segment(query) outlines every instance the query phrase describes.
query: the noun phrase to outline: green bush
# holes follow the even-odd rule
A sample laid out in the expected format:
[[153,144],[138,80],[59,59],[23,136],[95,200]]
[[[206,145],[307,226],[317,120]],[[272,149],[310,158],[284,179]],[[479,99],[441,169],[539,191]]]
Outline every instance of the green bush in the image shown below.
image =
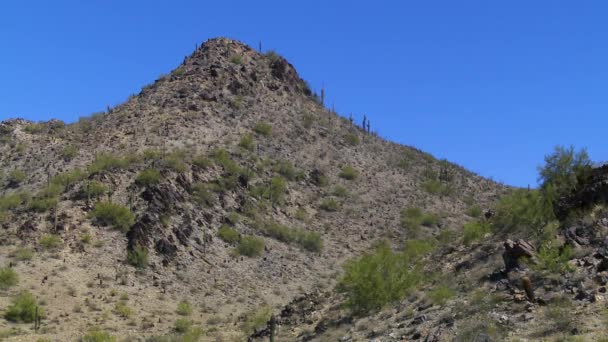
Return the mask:
[[302,122],[304,127],[308,129],[309,129],[312,127],[312,123],[313,125],[315,119],[313,115],[309,113],[305,113],[302,117]]
[[62,158],[67,161],[70,161],[78,155],[79,151],[80,150],[76,147],[72,145],[67,145],[69,146],[66,146],[62,149],[61,154]]
[[83,197],[88,198],[97,199],[102,196],[108,191],[108,187],[102,183],[98,181],[88,181],[83,185],[82,190]]
[[146,247],[138,245],[128,252],[127,257],[127,261],[132,265],[139,269],[145,269],[148,265],[149,253]]
[[0,290],[5,290],[13,286],[17,285],[18,281],[18,276],[16,272],[11,268],[7,267],[3,267],[1,268],[0,269]]
[[360,142],[359,137],[355,134],[349,133],[344,136],[344,138],[345,142],[349,145],[351,146],[355,146],[359,144]]
[[255,147],[255,141],[252,135],[247,133],[243,136],[242,136],[238,146],[244,149],[249,151],[253,151]]
[[407,208],[401,211],[401,225],[407,232],[411,237],[417,237],[420,232],[420,225],[429,226],[433,226],[439,224],[439,217],[435,214],[429,213],[425,213],[419,208],[411,207],[413,208]]
[[481,217],[482,213],[482,209],[477,205],[473,205],[467,209],[465,213],[467,215],[474,218],[478,218]]
[[8,180],[10,184],[17,185],[18,185],[24,182],[26,178],[26,174],[23,171],[15,169],[10,172],[7,176],[7,180]]
[[203,156],[195,156],[192,160],[192,164],[200,168],[205,169],[209,168],[212,164],[211,162],[207,157]]
[[42,132],[44,128],[44,125],[41,123],[30,123],[32,124],[28,124],[22,129],[26,132],[30,134],[37,134]]
[[203,183],[195,183],[192,187],[192,192],[193,200],[200,205],[213,206],[215,202],[215,198],[213,194],[208,190],[208,186]]
[[116,338],[112,336],[108,333],[104,331],[97,329],[92,329],[85,335],[79,340],[82,342],[116,342]]
[[425,181],[422,185],[422,189],[428,193],[430,194],[437,195],[447,196],[452,194],[453,192],[453,188],[448,185],[444,184],[440,181],[435,179]]
[[186,171],[187,167],[186,163],[187,157],[187,151],[183,150],[176,150],[163,157],[161,161],[161,165],[166,168],[174,171],[178,173],[182,173]]
[[61,238],[60,237],[56,235],[46,234],[41,237],[38,242],[44,249],[49,250],[55,249],[59,247],[62,243],[63,242]]
[[549,191],[545,191],[518,189],[507,195],[503,196],[495,207],[495,214],[492,220],[492,228],[497,232],[514,236],[541,239],[544,234],[544,227],[556,219],[553,210],[553,197]]
[[140,172],[135,181],[138,185],[145,186],[154,185],[160,183],[161,177],[161,175],[159,171],[155,169],[147,169]]
[[542,188],[551,184],[559,197],[570,192],[574,189],[589,176],[592,167],[592,163],[585,148],[575,152],[573,145],[567,148],[562,146],[556,146],[553,153],[545,156],[545,165],[539,167],[539,180],[542,184]]
[[463,240],[464,244],[468,245],[475,241],[482,239],[485,235],[491,232],[491,228],[489,224],[485,222],[476,221],[472,222],[464,224],[464,233]]
[[238,55],[233,55],[230,59],[230,61],[231,63],[239,65],[242,64],[242,56]]
[[32,259],[34,255],[34,251],[32,248],[24,247],[23,248],[19,248],[12,253],[12,256],[16,259],[20,261],[27,261]]
[[89,165],[88,170],[91,175],[99,173],[106,171],[112,171],[127,168],[131,164],[131,160],[127,158],[121,158],[112,154],[106,153],[102,153],[96,157],[94,161]]
[[37,302],[33,295],[27,291],[22,292],[14,298],[13,297],[12,304],[7,309],[5,313],[5,318],[11,322],[24,323],[29,323],[33,322],[36,317],[36,311],[38,307],[38,313],[41,318],[43,315],[43,309],[37,306]]
[[341,171],[339,174],[339,178],[340,177],[347,180],[353,180],[357,178],[359,173],[358,172],[357,170],[350,166],[345,166]]
[[406,296],[413,287],[420,283],[423,279],[422,267],[417,262],[417,258],[421,255],[417,255],[415,250],[411,250],[407,253],[394,252],[387,244],[381,244],[371,253],[347,262],[345,266],[345,272],[338,284],[337,290],[347,296],[346,304],[355,314],[362,315],[381,308],[386,304],[399,300]]
[[321,209],[329,212],[333,212],[338,211],[340,206],[338,202],[335,199],[331,198],[326,198],[321,202],[320,207]]
[[192,326],[192,322],[188,319],[184,318],[180,318],[175,321],[174,330],[179,333],[184,333],[188,332],[191,328]]
[[264,249],[265,245],[263,239],[253,236],[244,236],[240,240],[236,250],[238,254],[247,256],[252,257],[261,255]]
[[239,165],[231,159],[230,154],[226,150],[222,149],[217,149],[212,152],[212,157],[217,165],[221,166],[224,170],[224,171],[230,175],[238,175],[243,172]]
[[445,304],[448,300],[454,296],[454,292],[451,288],[446,285],[440,285],[427,292],[427,296],[434,305],[441,305]]
[[54,208],[57,204],[58,203],[58,199],[54,197],[44,197],[42,198],[35,198],[30,201],[29,205],[29,209],[36,212],[45,212],[52,208]]
[[189,302],[185,301],[182,301],[179,303],[178,304],[176,312],[180,315],[184,316],[188,316],[192,314],[192,308]]
[[572,249],[569,245],[565,245],[562,249],[555,240],[553,241],[545,241],[539,249],[536,259],[536,263],[532,265],[532,268],[538,271],[546,271],[550,273],[559,274],[571,271],[572,269],[568,262],[574,256]]
[[275,171],[277,172],[288,180],[292,181],[296,179],[297,173],[292,163],[286,160],[281,160],[276,163],[275,167]]
[[250,335],[257,329],[265,327],[270,318],[272,314],[271,308],[265,305],[259,308],[255,309],[251,311],[246,314],[243,322],[240,327],[240,328],[246,335]]
[[63,192],[65,191],[75,184],[83,179],[87,176],[86,172],[80,169],[76,168],[76,169],[58,174],[51,179],[51,184],[59,187],[57,191]]
[[219,229],[218,232],[218,236],[224,241],[232,244],[238,242],[240,239],[240,234],[234,229],[226,225],[222,225]]
[[264,232],[270,236],[280,241],[291,244],[296,244],[309,251],[316,252],[320,252],[323,247],[323,241],[320,234],[296,228],[292,228],[273,222],[267,222],[263,227]]
[[340,197],[344,198],[349,196],[348,190],[344,187],[340,186],[335,186],[333,190],[332,191],[332,195],[338,197]]
[[24,197],[19,194],[10,194],[12,195],[7,195],[0,197],[0,211],[2,211],[14,209],[20,206],[23,202],[23,198]]
[[129,209],[121,205],[108,202],[98,202],[95,206],[94,210],[89,215],[96,220],[98,224],[114,228],[126,233],[135,222],[135,216]]
[[265,122],[258,122],[254,127],[254,132],[260,135],[264,136],[268,136],[271,134],[272,130],[272,126],[269,124]]

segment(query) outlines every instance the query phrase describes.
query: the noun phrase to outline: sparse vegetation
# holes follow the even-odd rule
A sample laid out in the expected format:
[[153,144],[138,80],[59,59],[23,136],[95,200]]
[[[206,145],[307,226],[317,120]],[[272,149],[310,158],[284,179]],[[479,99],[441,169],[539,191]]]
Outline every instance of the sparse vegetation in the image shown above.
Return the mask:
[[240,237],[240,234],[234,229],[226,225],[223,225],[219,228],[218,233],[218,237],[224,241],[228,243],[233,244],[239,241]]
[[104,194],[108,192],[108,187],[104,184],[98,181],[88,181],[83,184],[82,191],[83,197],[86,198],[97,199],[104,195]]
[[127,168],[131,164],[131,160],[127,158],[121,158],[115,155],[107,153],[99,154],[88,168],[88,172],[91,174],[95,174],[108,171],[113,171]]
[[431,301],[435,305],[444,305],[448,300],[454,296],[454,292],[449,286],[445,285],[440,285],[427,292],[427,296]]
[[138,185],[145,186],[154,185],[160,183],[161,177],[161,175],[159,171],[155,169],[147,169],[143,171],[137,176],[137,177],[135,181]]
[[215,202],[215,198],[212,192],[208,190],[208,185],[201,183],[195,183],[192,188],[192,195],[195,202],[201,205],[212,206]]
[[104,331],[97,329],[92,329],[85,335],[79,340],[82,342],[115,342],[116,338]]
[[478,221],[474,221],[465,224],[463,228],[464,233],[463,238],[464,245],[468,245],[474,242],[483,238],[487,234],[491,232],[491,228],[489,224],[485,222]]
[[323,242],[320,234],[314,232],[310,232],[302,229],[292,228],[273,222],[268,222],[263,227],[264,232],[270,236],[282,242],[299,245],[306,250],[313,252],[320,252],[323,247]]
[[482,214],[482,209],[477,205],[473,205],[467,209],[465,213],[469,216],[475,218],[480,218]]
[[435,195],[447,196],[452,194],[453,192],[453,188],[446,184],[445,184],[440,181],[436,179],[432,179],[426,181],[421,185],[423,190],[430,194]]
[[19,185],[24,182],[26,178],[26,174],[23,171],[16,169],[9,172],[6,179],[7,179],[10,185],[15,186]]
[[248,133],[241,137],[241,139],[238,145],[240,147],[244,149],[249,151],[253,151],[255,147],[255,141],[252,135]]
[[3,267],[1,268],[0,269],[0,290],[5,290],[18,284],[18,276],[16,272],[11,268],[7,267]]
[[347,144],[351,146],[355,146],[359,144],[360,142],[359,138],[356,134],[350,133],[349,133],[344,136],[344,140]]
[[192,313],[192,308],[189,302],[187,301],[180,301],[182,302],[178,303],[177,309],[176,311],[179,315],[186,316],[190,316]]
[[334,199],[332,198],[325,198],[321,203],[319,207],[323,210],[325,211],[332,212],[338,211],[340,207],[339,203]]
[[52,250],[57,248],[61,245],[63,241],[62,240],[59,236],[50,234],[46,234],[41,237],[38,242],[40,246],[47,250]]
[[413,208],[408,208],[401,211],[401,225],[407,232],[409,237],[418,237],[420,233],[420,226],[422,225],[430,227],[439,223],[439,218],[436,214],[428,213],[423,212],[420,208],[411,207]]
[[133,248],[132,250],[128,251],[127,256],[127,261],[132,265],[139,269],[145,269],[148,265],[149,259],[148,255],[149,253],[146,247],[138,245]]
[[253,236],[244,236],[240,240],[236,250],[238,254],[250,257],[253,257],[261,255],[264,249],[265,245],[263,239]]
[[359,172],[357,170],[350,166],[344,166],[339,174],[339,178],[340,177],[347,180],[355,180],[358,176]]
[[23,323],[29,323],[33,322],[36,316],[36,312],[38,312],[38,316],[43,317],[44,315],[42,308],[39,307],[36,300],[32,294],[28,291],[24,291],[19,294],[13,298],[12,303],[7,309],[4,315],[7,320],[12,322]]
[[260,135],[265,136],[270,136],[270,135],[272,131],[272,126],[269,124],[265,122],[258,122],[254,127],[254,132]]
[[269,319],[272,313],[270,307],[266,306],[263,306],[255,310],[250,311],[245,317],[240,327],[243,332],[247,335],[253,333],[257,329],[265,326]]
[[135,222],[135,218],[133,214],[129,209],[118,204],[107,202],[98,202],[95,206],[94,210],[91,212],[90,216],[95,219],[98,224],[114,228],[126,233]]
[[61,154],[62,158],[66,161],[70,161],[75,158],[78,154],[80,150],[76,147],[72,145],[67,145],[62,149]]

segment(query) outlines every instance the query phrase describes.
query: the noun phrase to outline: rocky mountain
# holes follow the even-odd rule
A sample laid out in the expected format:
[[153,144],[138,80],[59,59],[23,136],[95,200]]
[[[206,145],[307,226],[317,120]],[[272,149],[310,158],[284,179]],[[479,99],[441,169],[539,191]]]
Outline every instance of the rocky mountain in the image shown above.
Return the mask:
[[[515,191],[411,147],[392,143],[327,108],[285,59],[273,52],[261,53],[237,41],[220,37],[206,42],[169,74],[164,75],[119,106],[72,123],[10,120],[0,123],[0,164],[2,172],[0,195],[0,307],[5,319],[0,320],[0,337],[12,341],[110,341],[109,334],[121,341],[234,341],[274,339],[278,341],[452,341],[534,340],[578,337],[599,340],[604,325],[602,315],[607,273],[604,238],[608,219],[601,205],[605,199],[605,173],[597,171],[586,185],[562,200],[559,236],[562,246],[575,246],[567,261],[568,269],[533,271],[537,258],[542,265],[553,251],[520,234],[494,233],[492,211],[501,196]],[[407,293],[374,307],[353,306],[343,279],[352,261],[381,249],[386,246],[384,261],[401,252],[397,266],[390,272],[411,280]],[[584,208],[585,214],[574,219],[568,213]],[[560,251],[552,257],[557,260],[566,255]]]

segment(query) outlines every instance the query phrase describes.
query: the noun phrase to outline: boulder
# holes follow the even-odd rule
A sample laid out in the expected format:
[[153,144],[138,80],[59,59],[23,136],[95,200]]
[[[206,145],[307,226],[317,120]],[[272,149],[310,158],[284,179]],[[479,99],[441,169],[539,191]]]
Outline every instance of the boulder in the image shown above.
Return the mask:
[[509,239],[504,242],[504,246],[505,250],[503,254],[503,259],[505,264],[505,268],[507,272],[520,267],[519,262],[520,258],[526,258],[530,259],[534,257],[536,253],[535,247],[528,242],[524,240],[520,239],[513,241]]

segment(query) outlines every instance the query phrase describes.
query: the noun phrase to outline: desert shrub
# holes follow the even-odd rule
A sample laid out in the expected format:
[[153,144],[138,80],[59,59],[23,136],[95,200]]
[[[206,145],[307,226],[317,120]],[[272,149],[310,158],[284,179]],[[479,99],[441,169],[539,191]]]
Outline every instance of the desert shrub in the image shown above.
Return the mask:
[[53,208],[57,205],[58,201],[59,200],[55,197],[36,197],[31,200],[29,204],[29,209],[36,212],[45,212],[52,208]]
[[287,188],[285,180],[281,177],[273,177],[270,182],[269,190],[268,195],[269,200],[273,203],[282,203],[285,192]]
[[546,308],[545,313],[545,320],[550,323],[555,331],[560,332],[570,331],[572,328],[578,326],[574,314],[574,306],[570,300],[566,297],[562,297],[552,301],[550,305]]
[[238,254],[247,256],[252,257],[261,255],[264,249],[265,245],[263,239],[253,236],[243,236],[240,241],[236,249]]
[[78,148],[72,145],[66,145],[61,151],[61,155],[64,160],[69,161],[70,161],[77,156],[79,152]]
[[347,144],[351,146],[355,146],[359,144],[360,142],[359,138],[356,134],[350,133],[349,133],[344,136],[344,140]]
[[252,135],[247,133],[248,134],[243,135],[240,140],[238,146],[244,149],[249,151],[253,151],[255,147],[255,141]]
[[233,55],[230,59],[230,61],[231,63],[239,65],[242,64],[242,56],[240,55]]
[[568,262],[574,255],[571,247],[567,245],[560,247],[556,240],[552,241],[547,241],[542,244],[538,251],[536,259],[536,263],[531,265],[532,268],[537,271],[546,271],[555,274],[560,274],[566,272],[573,270],[572,269]]
[[266,306],[263,306],[259,308],[251,311],[246,314],[243,322],[240,327],[243,332],[247,335],[249,335],[257,329],[264,327],[267,323],[272,313],[270,307]]
[[62,243],[63,242],[61,238],[59,236],[50,234],[46,234],[41,237],[38,242],[44,249],[49,250],[55,249],[59,247]]
[[92,329],[85,335],[80,339],[80,342],[115,342],[116,338],[112,336],[108,333],[104,331],[97,329]]
[[6,179],[8,180],[9,184],[16,185],[18,185],[24,182],[26,178],[26,174],[23,171],[16,169],[9,172]]
[[335,199],[331,198],[326,198],[320,203],[320,207],[321,209],[329,212],[333,212],[338,211],[338,210],[340,206],[338,202]]
[[272,126],[269,124],[265,122],[258,122],[254,127],[254,132],[260,135],[264,136],[268,136],[271,134],[272,130]]
[[573,145],[569,147],[556,146],[553,153],[544,157],[545,165],[538,167],[539,175],[539,179],[543,187],[550,184],[553,186],[558,196],[566,194],[574,189],[589,176],[592,164],[585,148],[575,152]]
[[102,196],[108,191],[108,187],[104,184],[98,181],[87,181],[82,187],[82,193],[83,197],[97,199]]
[[340,186],[335,186],[332,191],[332,195],[337,197],[341,197],[344,198],[349,196],[348,190],[344,187]]
[[428,193],[434,195],[438,195],[447,196],[452,194],[453,192],[453,188],[448,185],[447,185],[436,179],[432,179],[426,181],[422,183],[422,189]]
[[19,194],[12,194],[8,195],[2,196],[0,198],[0,211],[2,211],[14,209],[20,206],[23,202],[23,198],[24,197]]
[[302,117],[302,123],[304,127],[308,129],[312,127],[312,123],[313,124],[315,119],[313,115],[309,113],[305,113]]
[[161,160],[161,165],[166,168],[174,171],[180,173],[185,172],[187,168],[186,162],[188,154],[186,150],[176,150],[164,156]]
[[1,268],[0,269],[0,290],[5,290],[13,286],[17,285],[18,281],[18,276],[16,272],[11,268],[7,267],[3,267]]
[[80,236],[80,240],[82,244],[90,244],[92,240],[92,237],[90,233],[84,233]]
[[23,248],[19,248],[12,253],[12,256],[16,259],[20,261],[27,261],[32,259],[34,255],[34,251],[32,248],[24,247]]
[[195,202],[201,205],[212,206],[215,202],[215,198],[213,194],[209,190],[207,185],[203,183],[195,183],[192,187],[192,195]]
[[477,205],[473,205],[467,209],[465,213],[467,215],[474,218],[479,218],[482,214],[482,209]]
[[339,174],[339,178],[340,177],[347,180],[353,180],[357,178],[359,173],[358,172],[357,170],[350,166],[345,166],[341,171]]
[[232,244],[238,242],[240,238],[240,234],[234,229],[226,225],[223,225],[219,228],[218,233],[218,237],[224,241]]
[[37,307],[38,309],[38,315],[42,317],[43,313],[42,308],[38,307],[37,302],[33,295],[27,291],[22,292],[12,299],[12,303],[5,312],[5,318],[10,321],[20,323],[29,323],[33,322],[36,317],[36,313]]
[[441,305],[445,304],[448,300],[454,296],[454,292],[449,286],[445,285],[440,285],[427,292],[427,296],[434,305]]
[[268,222],[262,227],[265,233],[274,238],[285,243],[296,244],[309,251],[316,252],[320,252],[323,247],[323,242],[321,236],[315,232],[311,232],[301,229],[293,228],[273,222]]
[[495,207],[495,214],[492,220],[492,228],[497,232],[511,235],[529,237],[540,238],[543,234],[542,230],[546,225],[555,220],[550,192],[546,191],[518,189],[507,195],[503,196]]
[[95,174],[107,171],[113,171],[126,168],[131,164],[131,160],[127,158],[123,158],[107,153],[102,153],[96,157],[94,161],[89,165],[88,170],[90,174]]
[[128,251],[127,255],[127,259],[128,263],[139,269],[145,269],[148,265],[149,253],[147,248],[140,245],[136,245],[133,249]]
[[276,164],[274,168],[276,172],[277,172],[282,176],[288,180],[292,181],[296,179],[297,173],[292,163],[286,160],[281,160],[276,163]]
[[192,314],[192,308],[189,302],[185,301],[181,301],[178,305],[176,311],[179,315],[186,316],[188,316]]
[[91,217],[95,219],[98,224],[114,228],[126,233],[135,222],[135,216],[129,209],[121,205],[108,202],[98,202],[93,210],[90,214]]
[[222,149],[217,149],[212,152],[212,158],[214,159],[215,163],[222,167],[226,173],[233,175],[239,175],[242,171],[238,164],[231,159],[230,154],[226,150]]
[[139,174],[136,178],[135,182],[140,185],[145,186],[153,185],[156,184],[160,183],[161,177],[161,175],[159,171],[155,169],[146,169],[139,173]]
[[30,134],[37,134],[42,132],[44,128],[44,125],[40,123],[30,123],[32,124],[28,124],[22,129],[26,132]]
[[204,156],[195,156],[192,160],[192,164],[200,168],[204,169],[209,168],[212,164],[211,160],[208,158]]
[[87,176],[86,172],[77,168],[70,171],[65,172],[55,175],[51,180],[51,185],[56,185],[61,187],[61,192],[65,191],[75,184],[83,179]]
[[175,321],[174,328],[176,332],[180,333],[184,333],[188,332],[191,328],[192,326],[192,322],[188,319],[184,318],[180,318]]
[[126,302],[122,301],[120,301],[115,305],[114,310],[114,312],[119,316],[126,319],[130,318],[133,314],[133,310],[128,306]]
[[419,256],[412,250],[408,253],[395,252],[386,244],[381,244],[372,252],[347,262],[344,267],[345,271],[337,286],[337,290],[347,296],[346,305],[356,314],[364,314],[370,311],[379,309],[386,304],[402,299],[411,289],[422,281],[423,277],[422,268],[416,261]]
[[474,221],[465,224],[463,228],[464,232],[463,239],[464,244],[468,245],[475,241],[482,239],[485,235],[491,232],[491,227],[488,223],[479,221]]
[[160,160],[162,156],[162,152],[158,150],[154,149],[147,149],[143,151],[143,157],[144,161],[155,161]]
[[429,226],[435,225],[439,223],[439,218],[436,214],[423,212],[421,209],[414,207],[410,208],[407,208],[401,211],[400,218],[401,226],[413,237],[419,236],[420,230],[420,225]]

